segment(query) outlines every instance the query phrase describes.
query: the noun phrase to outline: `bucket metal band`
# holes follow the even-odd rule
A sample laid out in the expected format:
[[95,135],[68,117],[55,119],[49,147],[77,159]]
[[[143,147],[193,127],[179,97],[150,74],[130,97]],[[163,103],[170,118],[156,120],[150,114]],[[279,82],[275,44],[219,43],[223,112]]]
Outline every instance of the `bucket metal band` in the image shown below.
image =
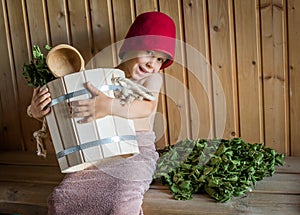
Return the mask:
[[[55,105],[68,99],[83,95],[89,93],[89,90],[85,89],[83,89],[69,93],[66,94],[53,99],[49,105],[48,107],[51,107]],[[104,85],[100,87],[97,88],[102,91],[107,91],[111,90],[116,91],[121,91],[122,87],[118,85]]]
[[71,147],[57,153],[56,155],[57,159],[64,157],[71,154],[79,151],[104,144],[114,143],[122,141],[132,140],[136,140],[136,136],[134,135],[125,135],[121,136],[115,136],[98,140],[93,141],[86,143],[85,143]]

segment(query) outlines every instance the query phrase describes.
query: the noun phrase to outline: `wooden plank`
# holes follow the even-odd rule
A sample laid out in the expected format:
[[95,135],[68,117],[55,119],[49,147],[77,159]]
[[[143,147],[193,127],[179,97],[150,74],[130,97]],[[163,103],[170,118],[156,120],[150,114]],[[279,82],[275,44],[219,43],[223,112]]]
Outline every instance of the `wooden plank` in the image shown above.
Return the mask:
[[0,211],[1,211],[5,214],[13,214],[32,215],[32,214],[39,215],[43,215],[47,214],[47,207],[43,206],[33,205],[24,204],[8,203],[4,203],[0,202]]
[[46,166],[26,165],[28,166],[20,165],[14,165],[0,164],[0,168],[1,170],[0,175],[0,179],[1,183],[4,182],[21,182],[28,183],[49,184],[57,184],[63,179],[64,175],[64,174],[60,173],[60,169],[57,167],[50,166]]
[[[77,136],[74,128],[75,126],[69,114],[70,112],[68,101],[64,101],[51,107],[51,112],[46,116],[49,130],[53,141],[56,153],[62,152],[64,150],[69,148],[74,147],[74,143],[77,143]],[[60,78],[50,82],[46,84],[51,94],[52,98],[57,98],[67,93],[65,86],[64,79]],[[67,155],[60,158],[59,163],[62,170],[64,170],[70,167],[78,164],[82,157],[80,153],[72,153]],[[54,121],[56,123],[49,123]],[[72,74],[77,74],[76,72]]]
[[229,0],[228,1],[228,11],[229,17],[228,15],[229,21],[228,19],[229,27],[229,33],[230,49],[231,61],[230,61],[232,73],[232,87],[233,107],[233,111],[234,119],[233,117],[235,132],[232,132],[231,135],[233,137],[239,137],[240,135],[240,125],[239,121],[240,121],[239,111],[238,88],[238,82],[237,84],[238,75],[236,65],[236,57],[237,59],[236,52],[236,44],[235,27],[234,6],[234,2]]
[[[216,136],[225,138],[226,139],[230,139],[235,136],[239,135],[238,125],[236,121],[238,114],[235,106],[237,97],[234,91],[236,83],[233,81],[236,79],[235,75],[235,65],[233,64],[234,52],[231,51],[233,45],[232,42],[232,36],[230,31],[233,27],[230,19],[229,9],[231,6],[231,1],[222,1],[215,0],[211,1],[208,1],[208,8],[210,32],[211,58],[213,71],[218,77],[213,78],[214,111],[215,119]],[[225,102],[222,96],[223,92],[225,95]],[[220,79],[220,84],[216,81]],[[225,124],[225,128],[223,128],[223,124]],[[224,108],[224,101],[226,105]]]
[[159,1],[160,11],[165,13],[170,16],[173,20],[176,26],[176,36],[177,40],[175,57],[173,65],[170,67],[165,69],[165,91],[167,100],[168,124],[173,125],[169,127],[169,144],[175,144],[179,140],[189,138],[191,138],[189,104],[187,94],[188,93],[187,84],[187,74],[186,70],[183,65],[185,65],[185,58],[183,44],[178,41],[183,41],[183,25],[181,5],[181,1],[176,1],[176,3],[172,0],[166,0],[162,1]]
[[280,166],[276,168],[277,172],[282,173],[295,173],[300,174],[300,157],[287,157],[284,159],[286,163],[285,164],[284,166]]
[[87,2],[84,0],[70,0],[68,1],[69,11],[70,29],[72,45],[80,52],[86,63],[87,62],[92,58],[92,53],[91,49],[92,45],[91,39],[92,41],[91,30],[91,25],[89,17],[90,15],[88,11],[89,11],[89,5],[85,3]]
[[68,30],[69,24],[69,20],[68,12],[66,6],[65,1],[61,0],[48,0],[47,3],[47,8],[49,20],[49,27],[51,40],[51,44],[49,45],[55,46],[59,44],[68,44],[70,43],[69,32],[69,28]]
[[300,147],[299,143],[300,135],[299,129],[300,125],[300,87],[299,83],[300,79],[300,63],[299,59],[300,41],[300,33],[297,26],[300,26],[300,1],[295,0],[288,1],[288,31],[289,39],[288,37],[289,45],[289,54],[288,52],[289,57],[290,91],[290,121],[291,125],[290,129],[291,135],[291,156],[300,156]]
[[138,15],[145,12],[152,11],[157,11],[158,9],[157,0],[136,0],[134,1],[135,3],[136,15]]
[[46,25],[48,20],[44,19],[43,1],[27,0],[26,4],[28,17],[29,31],[32,46],[33,45],[37,45],[41,47],[44,47],[47,43],[47,35],[48,29],[47,31],[48,26]]
[[27,116],[26,109],[30,101],[32,93],[32,89],[26,85],[26,81],[22,74],[22,68],[24,63],[28,63],[28,50],[26,38],[26,31],[24,21],[24,17],[26,20],[26,12],[24,7],[23,9],[23,1],[17,0],[19,1],[7,1],[8,15],[9,22],[10,26],[11,50],[12,58],[11,71],[13,78],[13,82],[15,82],[13,91],[14,93],[14,99],[16,99],[16,104],[18,108],[16,112],[12,109],[13,110],[6,110],[11,113],[15,116],[13,120],[14,126],[7,128],[15,130],[16,125],[22,126],[16,135],[20,139],[16,142],[10,144],[14,145],[15,144],[22,145],[23,149],[34,150],[36,149],[32,145],[33,140],[32,135],[33,131],[38,127],[39,123],[36,122],[36,120],[32,120]]
[[251,193],[244,197],[235,198],[228,202],[224,203],[217,203],[212,199],[205,195],[195,195],[192,200],[183,201],[173,200],[168,190],[154,190],[150,189],[145,195],[143,206],[144,214],[155,214],[160,215],[170,214],[174,215],[176,214],[180,215],[205,214],[224,214],[224,210],[228,214],[268,214],[272,213],[277,214],[299,214],[300,199],[300,195],[288,195],[257,193]]
[[212,138],[214,135],[213,125],[212,100],[211,78],[210,61],[209,63],[210,57],[208,47],[208,43],[207,14],[205,1],[195,1],[193,2],[186,0],[183,3],[185,34],[185,49],[187,58],[186,67],[188,71],[189,100],[190,104],[191,125],[192,139],[201,138]]
[[285,149],[285,153],[287,156],[291,156],[291,147],[290,143],[291,139],[290,134],[290,92],[289,71],[289,67],[288,62],[289,64],[288,47],[288,40],[287,11],[287,4],[286,0],[283,0],[282,3],[282,23],[281,21],[283,31],[282,35],[283,49],[283,59],[282,57],[283,63],[283,72],[284,78],[286,81],[284,83],[284,116],[285,122],[284,120],[285,126],[284,124],[285,130],[285,134],[284,138],[285,140],[283,145]]
[[[11,47],[10,34],[11,30],[8,21],[8,14],[7,8],[5,2],[1,1],[0,4],[0,28],[2,29],[0,32],[0,56],[2,64],[0,72],[0,137],[0,150],[18,150],[22,149],[22,145],[21,126],[19,122],[18,109],[18,104],[16,96],[16,82],[15,78],[12,51]],[[10,92],[8,97],[7,92]]]
[[257,183],[257,185],[254,189],[253,192],[276,194],[293,194],[300,195],[300,174],[284,174],[276,173],[271,177],[267,177]]
[[11,203],[22,204],[32,204],[42,206],[46,206],[46,201],[48,196],[51,192],[55,186],[55,185],[42,184],[26,183],[17,183],[5,182],[1,182],[0,190],[0,196],[1,202]]
[[13,151],[4,151],[0,152],[0,164],[7,164],[14,165],[12,164],[23,165],[38,165],[53,166],[57,167],[58,166],[56,156],[53,154],[48,154],[46,158],[39,156],[37,156],[36,152],[31,152]]
[[113,0],[112,3],[113,13],[114,17],[113,18],[115,30],[116,41],[119,41],[124,39],[130,26],[133,21],[135,16],[135,12],[132,3],[131,5],[131,0],[125,0],[121,1],[117,0]]
[[113,52],[113,45],[111,45],[114,41],[113,35],[110,33],[115,29],[110,29],[114,26],[109,25],[112,20],[110,20],[110,4],[108,4],[108,1],[96,0],[91,0],[90,3],[90,13],[91,19],[92,35],[93,41],[92,48],[92,52],[93,58],[88,62],[86,62],[86,68],[103,68],[105,67],[110,68],[114,67]]
[[281,153],[287,153],[286,148],[288,144],[286,141],[286,134],[285,101],[286,94],[284,90],[288,81],[285,77],[286,72],[284,50],[285,49],[284,36],[283,22],[284,22],[283,12],[284,10],[282,1],[278,0],[278,1],[263,0],[260,5],[261,17],[262,54],[263,62],[262,61],[263,75],[264,97],[265,134],[265,142],[268,147],[271,147]]
[[243,210],[247,211],[252,214],[283,214],[294,215],[299,214],[300,210],[300,196],[298,195],[271,194],[259,193],[250,193],[244,198],[237,199],[237,200],[232,203],[236,205],[236,206]]
[[236,39],[237,62],[238,78],[238,87],[240,122],[240,136],[248,142],[263,142],[263,118],[261,108],[263,106],[262,102],[261,94],[262,82],[260,78],[259,58],[258,53],[259,52],[258,48],[259,38],[257,38],[257,32],[258,26],[256,26],[258,13],[259,12],[256,8],[257,2],[252,0],[247,0],[245,1],[235,1]]
[[47,214],[47,199],[49,195],[52,191],[55,185],[42,184],[24,183],[20,183],[2,182],[0,184],[0,213],[19,214],[25,215],[36,214]]

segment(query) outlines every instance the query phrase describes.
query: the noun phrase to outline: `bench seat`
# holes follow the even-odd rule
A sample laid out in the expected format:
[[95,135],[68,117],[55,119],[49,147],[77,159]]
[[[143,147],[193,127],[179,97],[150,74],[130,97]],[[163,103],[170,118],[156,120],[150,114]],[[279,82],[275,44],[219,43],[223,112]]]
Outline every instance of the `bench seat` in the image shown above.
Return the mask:
[[[300,157],[287,157],[285,166],[277,168],[276,173],[271,177],[266,178],[262,181],[258,182],[256,189],[252,192],[240,197],[235,198],[225,203],[218,203],[207,195],[203,194],[194,195],[192,200],[182,201],[178,201],[173,199],[168,187],[163,185],[156,181],[153,182],[150,188],[145,195],[143,206],[144,215],[162,215],[221,214],[288,214],[286,215],[300,214]],[[63,176],[60,172],[54,156],[48,156],[47,159],[39,158],[34,153],[14,152],[0,152],[0,214],[19,214],[26,215],[39,214],[43,215],[47,214],[47,208],[46,201],[48,196],[56,185],[62,180]]]

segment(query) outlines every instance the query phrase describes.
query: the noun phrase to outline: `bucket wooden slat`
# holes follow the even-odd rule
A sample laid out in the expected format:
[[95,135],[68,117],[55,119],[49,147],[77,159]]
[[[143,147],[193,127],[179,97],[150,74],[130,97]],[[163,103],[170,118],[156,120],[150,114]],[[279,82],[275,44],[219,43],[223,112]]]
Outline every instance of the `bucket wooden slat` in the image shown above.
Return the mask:
[[[54,146],[56,152],[63,150],[63,149],[71,147],[73,143],[77,142],[76,136],[73,123],[70,119],[70,113],[68,105],[66,102],[61,102],[51,108],[51,113],[46,117],[51,136]],[[55,98],[67,94],[64,86],[63,79],[57,79],[48,83],[47,86],[51,94],[52,98]],[[61,166],[61,169],[65,169],[67,167],[64,165],[71,166],[75,165],[81,158],[80,154],[73,153],[63,159],[63,166]],[[50,117],[57,122],[53,125],[52,125],[50,120],[47,119]],[[60,159],[59,162],[60,164]]]
[[[99,137],[97,134],[94,122],[90,123],[86,123],[82,124],[78,123],[78,120],[81,120],[81,118],[75,118],[71,119],[70,119],[73,123],[75,127],[77,134],[76,134],[80,143],[84,143],[94,141],[98,139]],[[86,82],[86,78],[83,72],[78,72],[80,73],[74,73],[70,75],[65,76],[64,79],[65,84],[67,93],[71,93],[76,91],[85,89],[84,84]],[[98,150],[95,150],[94,147],[93,148],[89,148],[83,151],[82,152],[83,157],[82,159],[86,162],[92,161],[92,158],[96,157],[103,158],[102,152]],[[91,96],[88,94],[84,94],[71,99],[70,97],[69,101],[71,101],[87,99]],[[103,80],[99,79],[100,83],[103,83]]]

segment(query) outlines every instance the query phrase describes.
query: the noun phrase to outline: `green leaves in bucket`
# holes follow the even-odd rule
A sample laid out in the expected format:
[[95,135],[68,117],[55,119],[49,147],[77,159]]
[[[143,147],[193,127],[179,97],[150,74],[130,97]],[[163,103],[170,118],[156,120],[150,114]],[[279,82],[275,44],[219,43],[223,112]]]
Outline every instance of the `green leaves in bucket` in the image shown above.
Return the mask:
[[[27,85],[31,87],[36,87],[45,85],[48,82],[55,79],[54,75],[51,72],[46,63],[46,57],[41,51],[39,47],[40,46],[34,45],[32,50],[33,56],[33,60],[28,64],[24,64],[23,67],[23,75],[27,82]],[[51,47],[48,45],[46,45],[45,48],[47,52],[51,50]]]

